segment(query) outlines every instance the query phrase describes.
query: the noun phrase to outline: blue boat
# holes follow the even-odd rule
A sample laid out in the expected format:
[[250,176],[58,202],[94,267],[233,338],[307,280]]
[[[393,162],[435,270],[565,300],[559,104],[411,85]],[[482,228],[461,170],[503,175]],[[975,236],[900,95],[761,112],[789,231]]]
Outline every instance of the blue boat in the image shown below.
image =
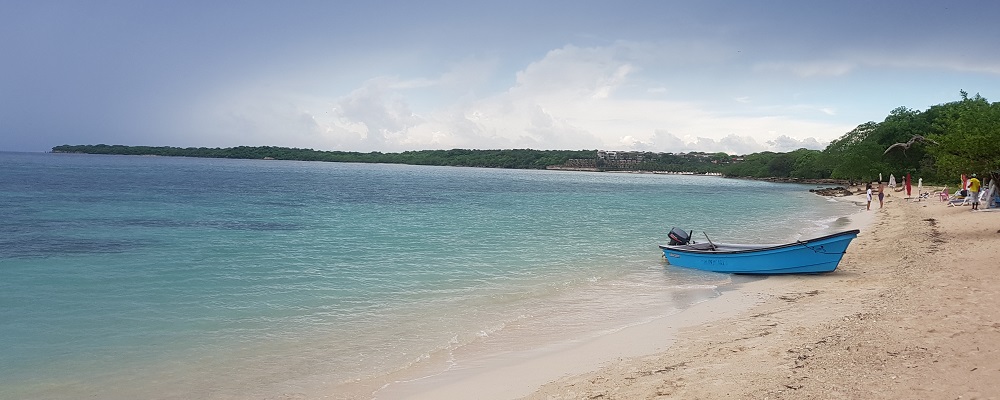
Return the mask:
[[783,244],[736,244],[714,243],[706,235],[707,243],[696,243],[689,240],[691,234],[675,227],[669,234],[671,244],[658,246],[663,250],[663,255],[669,264],[684,267],[715,272],[741,274],[785,274],[822,273],[834,271],[838,265],[849,244],[859,234],[860,230],[850,230],[812,239]]

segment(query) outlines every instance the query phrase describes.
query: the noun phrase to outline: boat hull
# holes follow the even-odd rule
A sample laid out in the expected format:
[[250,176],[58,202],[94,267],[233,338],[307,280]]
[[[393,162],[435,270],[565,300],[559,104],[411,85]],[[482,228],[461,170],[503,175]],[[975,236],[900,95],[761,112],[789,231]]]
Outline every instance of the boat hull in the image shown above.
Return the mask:
[[836,269],[851,241],[858,236],[859,230],[851,230],[813,239],[778,245],[766,245],[756,248],[744,245],[739,248],[734,247],[730,249],[724,244],[718,244],[718,250],[713,250],[702,247],[690,245],[660,245],[665,257],[669,264],[683,267],[715,272],[741,274],[791,274],[832,272]]

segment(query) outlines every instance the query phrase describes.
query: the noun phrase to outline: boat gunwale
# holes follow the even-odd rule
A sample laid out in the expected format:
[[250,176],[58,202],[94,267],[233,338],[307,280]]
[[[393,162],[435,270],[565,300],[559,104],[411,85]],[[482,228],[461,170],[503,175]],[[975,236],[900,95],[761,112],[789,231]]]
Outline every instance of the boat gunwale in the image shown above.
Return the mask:
[[791,247],[808,245],[811,243],[848,235],[856,235],[860,233],[860,229],[853,229],[811,239],[766,247],[752,249],[730,250],[724,251],[683,248],[690,245],[675,246],[667,245],[658,245],[663,250],[675,251],[683,253],[702,255],[727,255],[752,253],[775,250]]

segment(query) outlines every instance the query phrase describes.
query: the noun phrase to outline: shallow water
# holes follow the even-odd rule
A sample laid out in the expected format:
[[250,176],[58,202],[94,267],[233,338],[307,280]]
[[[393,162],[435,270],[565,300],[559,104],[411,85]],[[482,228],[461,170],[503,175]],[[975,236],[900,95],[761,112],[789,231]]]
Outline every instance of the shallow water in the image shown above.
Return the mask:
[[402,368],[446,369],[470,360],[595,335],[668,314],[718,295],[719,288],[732,283],[730,276],[673,268],[663,263],[658,245],[672,226],[708,231],[713,240],[781,242],[835,230],[849,207],[809,194],[807,186],[696,176],[592,173],[359,164],[25,153],[0,153],[0,210],[6,222],[0,241],[0,384],[1,398],[245,398],[294,393],[317,396],[342,383],[389,374]]

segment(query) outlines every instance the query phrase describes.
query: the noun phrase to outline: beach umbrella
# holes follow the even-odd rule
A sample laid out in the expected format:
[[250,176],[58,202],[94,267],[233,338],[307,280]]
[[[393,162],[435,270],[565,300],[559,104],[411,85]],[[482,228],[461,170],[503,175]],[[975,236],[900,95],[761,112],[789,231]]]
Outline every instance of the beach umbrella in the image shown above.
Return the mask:
[[910,173],[907,173],[905,180],[905,183],[906,193],[908,197],[911,195],[911,178]]
[[919,197],[922,191],[922,178],[918,178],[918,186],[917,184],[918,191],[918,195]]
[[882,173],[879,173],[879,182],[882,182]]
[[893,174],[890,174],[888,186],[891,188],[895,188],[896,186],[896,180]]

